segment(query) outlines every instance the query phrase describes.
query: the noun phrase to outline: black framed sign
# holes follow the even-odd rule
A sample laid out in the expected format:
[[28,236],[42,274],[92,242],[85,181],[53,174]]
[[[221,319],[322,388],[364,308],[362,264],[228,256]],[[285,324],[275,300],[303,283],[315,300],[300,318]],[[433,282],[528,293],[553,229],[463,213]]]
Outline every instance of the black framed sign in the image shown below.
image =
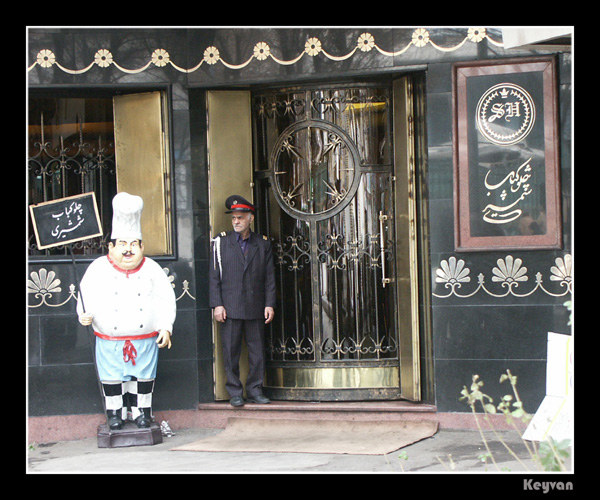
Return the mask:
[[54,200],[29,206],[33,226],[37,244],[39,250],[71,243],[102,235],[102,227],[98,211],[94,191],[83,194]]
[[554,56],[513,60],[478,61],[466,63],[456,63],[453,67],[453,115],[455,239],[456,250],[464,251],[508,249],[559,249],[562,244],[558,143],[555,61]]

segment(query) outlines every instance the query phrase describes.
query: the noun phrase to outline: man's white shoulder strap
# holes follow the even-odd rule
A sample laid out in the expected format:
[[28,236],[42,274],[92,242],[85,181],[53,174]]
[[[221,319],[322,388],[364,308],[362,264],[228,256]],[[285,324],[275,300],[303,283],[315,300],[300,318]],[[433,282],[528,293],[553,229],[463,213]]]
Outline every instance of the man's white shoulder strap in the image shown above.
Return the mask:
[[217,261],[219,266],[220,274],[222,277],[222,268],[221,255],[220,248],[221,238],[227,234],[224,232],[222,232],[214,238],[210,239],[213,244],[213,261],[216,270]]

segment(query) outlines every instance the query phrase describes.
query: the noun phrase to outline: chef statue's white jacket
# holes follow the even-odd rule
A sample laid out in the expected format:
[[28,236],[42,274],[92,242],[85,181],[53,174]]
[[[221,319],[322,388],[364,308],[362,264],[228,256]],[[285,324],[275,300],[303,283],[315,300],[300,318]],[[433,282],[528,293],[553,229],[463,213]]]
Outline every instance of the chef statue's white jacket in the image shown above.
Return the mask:
[[[102,256],[93,261],[85,272],[80,284],[83,301],[79,300],[77,306],[78,315],[84,312],[93,314],[92,327],[96,336],[96,362],[98,367],[100,380],[128,380],[134,377],[141,379],[155,379],[158,354],[158,348],[156,344],[156,333],[163,329],[172,332],[176,314],[176,301],[173,288],[164,270],[153,260],[145,256],[140,265],[135,269],[127,271],[113,265],[108,256]],[[132,346],[127,353],[127,343]]]

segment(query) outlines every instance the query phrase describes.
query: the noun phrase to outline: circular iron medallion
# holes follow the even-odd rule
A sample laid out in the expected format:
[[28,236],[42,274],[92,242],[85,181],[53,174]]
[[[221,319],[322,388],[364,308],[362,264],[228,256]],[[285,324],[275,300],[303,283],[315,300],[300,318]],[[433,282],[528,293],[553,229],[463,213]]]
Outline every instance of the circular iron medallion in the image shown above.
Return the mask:
[[311,119],[294,123],[285,129],[278,138],[272,150],[270,158],[270,169],[273,180],[272,185],[277,200],[282,209],[293,217],[306,220],[321,220],[339,213],[351,200],[356,192],[360,181],[360,159],[357,147],[349,135],[335,124],[321,120]]

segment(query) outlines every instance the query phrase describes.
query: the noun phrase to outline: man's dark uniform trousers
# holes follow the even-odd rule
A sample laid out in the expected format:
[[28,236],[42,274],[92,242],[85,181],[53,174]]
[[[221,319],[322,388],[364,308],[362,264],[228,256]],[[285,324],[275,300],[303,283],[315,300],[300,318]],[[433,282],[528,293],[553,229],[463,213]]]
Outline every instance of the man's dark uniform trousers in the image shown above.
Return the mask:
[[[244,255],[238,241],[238,233],[230,231],[217,236],[213,242],[209,274],[210,307],[224,306],[226,313],[226,320],[221,326],[221,336],[226,376],[226,388],[230,397],[241,396],[243,391],[239,375],[239,361],[242,335],[245,335],[248,352],[249,370],[246,382],[246,391],[248,398],[262,393],[262,388],[265,364],[263,348],[264,342],[265,307],[275,307],[276,291],[271,243],[268,239],[251,232],[246,247],[246,255]],[[218,247],[216,239],[220,239]],[[218,256],[220,252],[220,263]]]

